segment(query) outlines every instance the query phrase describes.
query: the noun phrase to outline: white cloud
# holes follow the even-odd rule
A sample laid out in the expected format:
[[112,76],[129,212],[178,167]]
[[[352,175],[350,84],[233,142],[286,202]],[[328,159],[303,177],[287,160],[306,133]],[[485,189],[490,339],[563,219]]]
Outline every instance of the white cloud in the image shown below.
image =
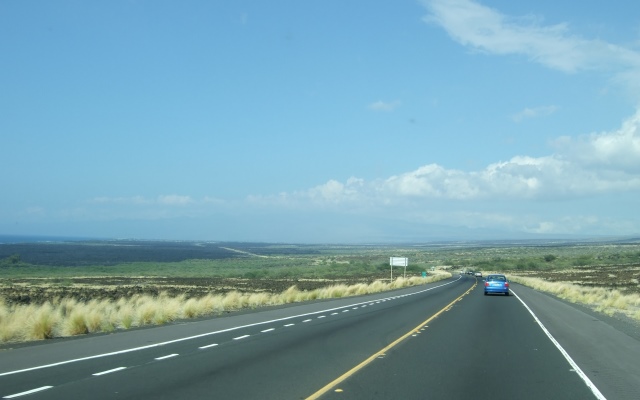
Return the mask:
[[394,110],[400,106],[401,102],[396,100],[396,101],[391,102],[377,101],[373,103],[372,103],[368,106],[371,110],[378,111],[389,112]]
[[359,191],[363,184],[363,180],[354,178],[347,179],[346,185],[335,180],[331,180],[324,184],[315,187],[309,190],[307,194],[312,201],[316,201],[334,203],[334,204],[346,201],[356,200],[359,196]]
[[526,119],[541,117],[550,115],[554,113],[558,110],[558,106],[543,106],[531,108],[526,108],[513,115],[512,118],[515,122],[520,122]]
[[606,194],[627,192],[640,190],[640,109],[636,114],[624,122],[619,130],[587,135],[574,139],[563,137],[554,142],[557,153],[542,157],[516,156],[507,161],[501,161],[490,164],[481,170],[467,171],[452,169],[436,164],[428,164],[411,171],[381,180],[368,182],[357,178],[351,178],[344,183],[332,180],[307,190],[264,197],[258,196],[249,197],[252,202],[288,205],[366,205],[383,206],[424,199],[466,201],[481,200],[495,201],[509,199],[534,200],[573,199]]
[[125,197],[112,197],[102,196],[100,197],[96,197],[91,200],[90,199],[90,203],[103,204],[126,204],[137,205],[148,204],[152,202],[141,196]]
[[479,51],[497,54],[517,54],[527,56],[532,60],[551,68],[567,72],[575,72],[580,70],[607,69],[619,70],[625,74],[630,70],[638,71],[640,67],[640,53],[617,45],[598,40],[588,40],[571,33],[568,24],[542,25],[539,18],[528,16],[518,18],[505,15],[494,9],[471,0],[422,0],[429,13],[424,20],[442,27],[453,39],[463,45]]
[[467,173],[455,170],[448,170],[443,167],[436,164],[429,164],[409,172],[396,176],[392,176],[382,183],[378,189],[391,197],[396,196],[411,196],[439,198],[461,199],[478,196],[479,186],[471,181]]
[[[160,195],[153,199],[149,199],[142,196],[120,197],[108,197],[106,196],[93,198],[89,203],[102,204],[127,205],[156,205],[179,206],[187,205],[195,202],[190,196],[178,195],[175,194],[171,195]],[[204,202],[211,202],[211,198],[205,198]]]
[[96,197],[75,208],[64,209],[59,213],[64,217],[85,220],[95,219],[100,220],[126,219],[156,220],[182,217],[193,218],[205,217],[228,209],[228,203],[220,199],[208,196],[198,199],[185,195],[173,194],[169,195],[159,195],[155,197],[134,196],[128,197]]
[[162,195],[157,197],[157,203],[165,205],[178,206],[182,206],[187,205],[194,202],[193,201],[190,196],[174,195]]
[[522,228],[522,231],[537,234],[581,234],[585,232],[617,232],[618,234],[633,233],[637,233],[638,228],[633,221],[628,221],[614,220],[604,217],[592,215],[576,215],[574,216],[566,216],[558,218],[555,220],[546,220],[532,222]]
[[614,132],[594,133],[574,139],[570,137],[561,137],[554,142],[556,149],[565,154],[566,158],[586,168],[593,169],[604,169],[610,173],[615,173],[627,175],[640,173],[640,109],[635,115],[625,121],[620,129]]
[[37,206],[33,206],[31,207],[27,207],[25,211],[27,215],[43,215],[45,214],[45,210],[43,207]]
[[347,179],[346,183],[342,183],[336,180],[331,180],[306,190],[289,193],[284,192],[277,195],[251,195],[247,197],[247,201],[254,205],[279,205],[291,207],[296,206],[321,206],[321,207],[338,205],[343,206],[347,204],[361,204],[367,201],[367,194],[368,188],[364,180],[352,177]]

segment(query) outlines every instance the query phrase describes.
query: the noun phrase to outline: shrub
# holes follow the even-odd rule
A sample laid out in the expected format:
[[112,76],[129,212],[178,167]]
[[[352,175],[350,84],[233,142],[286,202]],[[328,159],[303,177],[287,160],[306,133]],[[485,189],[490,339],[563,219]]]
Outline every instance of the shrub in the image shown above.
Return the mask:
[[25,332],[25,337],[28,339],[48,339],[54,337],[54,330],[58,322],[57,316],[51,304],[48,302],[34,309]]
[[140,305],[137,312],[137,321],[139,326],[148,325],[155,321],[155,316],[158,308],[156,304],[154,304],[148,296],[144,296],[140,301]]
[[186,318],[192,318],[198,315],[199,314],[198,309],[198,303],[196,299],[191,298],[185,303],[182,311],[182,315]]
[[119,307],[116,313],[116,320],[119,321],[119,327],[126,329],[132,328],[135,318],[135,313],[134,308],[131,304],[127,304]]
[[83,334],[85,334],[89,332],[84,316],[83,311],[78,308],[74,308],[68,315],[64,321],[61,332],[62,336],[73,336]]

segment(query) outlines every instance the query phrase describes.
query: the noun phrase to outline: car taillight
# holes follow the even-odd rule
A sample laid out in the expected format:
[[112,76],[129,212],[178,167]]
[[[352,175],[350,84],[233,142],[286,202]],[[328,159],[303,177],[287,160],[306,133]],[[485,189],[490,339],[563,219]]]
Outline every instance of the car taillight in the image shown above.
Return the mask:
[[509,283],[507,282],[505,282],[504,286],[507,287],[509,287]]
[[488,287],[489,286],[489,282],[486,282],[485,280],[485,287]]

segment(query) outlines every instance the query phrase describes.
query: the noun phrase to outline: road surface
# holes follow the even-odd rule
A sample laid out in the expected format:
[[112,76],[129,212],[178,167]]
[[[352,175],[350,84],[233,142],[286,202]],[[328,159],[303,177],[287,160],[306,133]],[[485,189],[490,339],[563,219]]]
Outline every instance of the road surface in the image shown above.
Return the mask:
[[464,275],[432,284],[373,295],[273,308],[172,325],[26,345],[0,351],[0,397],[28,399],[314,399],[543,399],[640,399],[640,337],[633,326],[611,324],[611,320],[514,283],[512,296],[484,296],[480,280]]

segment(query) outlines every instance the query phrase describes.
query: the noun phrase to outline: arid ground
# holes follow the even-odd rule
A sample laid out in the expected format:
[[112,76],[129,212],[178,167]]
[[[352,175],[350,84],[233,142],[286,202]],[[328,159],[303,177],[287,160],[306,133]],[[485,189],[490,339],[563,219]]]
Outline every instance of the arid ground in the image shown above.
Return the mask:
[[84,302],[93,300],[129,298],[135,295],[158,295],[163,292],[172,297],[182,295],[188,298],[195,297],[201,297],[208,294],[224,294],[234,290],[247,293],[260,292],[273,293],[280,293],[294,285],[300,290],[308,291],[335,284],[343,284],[370,283],[374,281],[373,277],[342,279],[248,279],[226,278],[183,278],[175,277],[171,278],[155,277],[136,278],[100,277],[86,277],[88,278],[54,279],[18,279],[12,280],[10,285],[0,285],[0,295],[9,304],[41,304],[47,301],[64,298],[70,298]]
[[[300,290],[312,290],[335,284],[343,284],[370,283],[377,279],[389,279],[385,274],[375,276],[351,277],[347,279],[255,279],[208,277],[191,277],[187,278],[175,277],[78,277],[61,279],[51,278],[36,278],[14,279],[8,284],[0,285],[0,295],[8,304],[41,304],[47,301],[64,298],[72,298],[78,301],[127,298],[136,295],[157,295],[163,292],[170,296],[184,295],[188,298],[199,297],[209,294],[222,294],[234,291],[249,293],[257,292],[280,293],[294,285]],[[633,266],[609,266],[587,267],[556,271],[518,271],[517,275],[542,278],[550,282],[565,282],[587,287],[616,289],[625,294],[640,294],[640,265]]]
[[170,296],[200,297],[209,294],[223,294],[231,291],[279,293],[294,285],[300,290],[311,290],[335,284],[370,283],[378,279],[388,279],[388,255],[393,254],[407,254],[410,260],[411,274],[415,276],[438,265],[450,265],[452,272],[468,268],[487,270],[497,267],[497,271],[544,279],[553,282],[567,282],[584,286],[616,289],[625,294],[640,294],[640,244],[629,240],[613,243],[591,243],[587,246],[577,243],[547,245],[537,242],[535,246],[507,246],[503,243],[459,246],[448,245],[392,246],[345,246],[291,245],[259,243],[174,242],[129,241],[117,241],[20,243],[0,245],[0,296],[9,304],[41,304],[49,300],[72,298],[79,301],[127,298],[136,295],[157,295],[163,292]]
[[551,282],[565,282],[587,287],[598,288],[615,289],[624,294],[640,294],[640,265],[629,265],[621,266],[612,265],[608,266],[593,266],[555,271],[518,271],[517,275],[541,278]]

